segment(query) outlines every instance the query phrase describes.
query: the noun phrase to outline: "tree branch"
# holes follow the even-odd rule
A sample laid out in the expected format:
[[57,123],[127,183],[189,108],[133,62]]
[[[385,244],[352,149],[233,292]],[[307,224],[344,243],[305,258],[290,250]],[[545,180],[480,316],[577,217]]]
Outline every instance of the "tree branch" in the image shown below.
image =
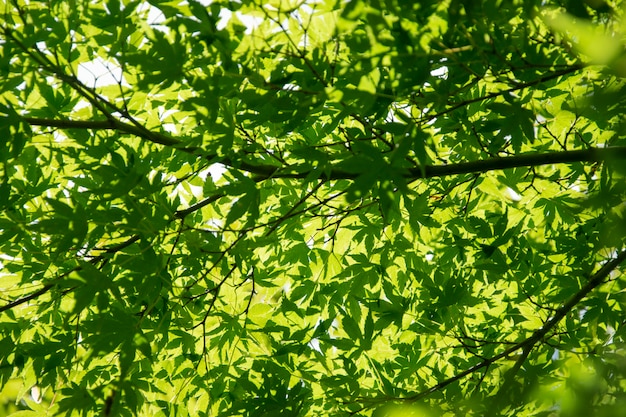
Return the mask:
[[[554,164],[562,164],[582,162],[601,162],[609,160],[626,159],[626,146],[602,148],[591,148],[580,150],[547,152],[543,153],[528,153],[512,156],[491,158],[481,160],[444,165],[427,165],[423,170],[419,168],[411,168],[400,172],[408,180],[414,180],[465,174],[473,174],[491,171],[522,167],[530,167]],[[157,144],[175,147],[184,152],[203,157],[216,162],[260,176],[260,180],[272,178],[284,178],[305,179],[311,174],[312,170],[306,166],[281,167],[267,164],[255,164],[237,161],[233,161],[227,157],[220,157],[216,154],[204,152],[200,147],[186,147],[182,141],[161,133],[148,131],[120,121],[112,120],[78,121],[65,119],[61,120],[24,117],[24,121],[33,126],[57,127],[63,129],[112,129],[136,136]],[[332,167],[328,170],[324,170],[320,177],[325,177],[329,180],[354,179],[363,173],[351,172]]]
[[[620,146],[618,147],[596,148],[590,148],[582,150],[564,151],[558,151],[543,153],[528,153],[512,156],[491,158],[482,160],[445,165],[426,166],[424,178],[442,177],[454,175],[482,173],[490,171],[522,167],[531,167],[554,164],[562,164],[582,162],[601,162],[609,160],[626,159],[626,146]],[[419,168],[411,168],[405,176],[410,179],[418,179],[423,177]]]
[[431,121],[437,118],[452,112],[457,109],[468,105],[474,103],[483,101],[500,96],[507,93],[511,93],[517,91],[530,87],[535,86],[550,80],[578,71],[585,66],[578,64],[567,68],[525,83],[521,83],[505,90],[497,91],[472,99],[465,100],[451,105],[449,108],[435,114],[430,115],[426,115],[426,121]]
[[[414,402],[426,397],[459,380],[481,369],[489,366],[495,362],[516,352],[522,349],[522,357],[521,361],[526,358],[536,344],[540,341],[589,293],[604,282],[611,272],[615,270],[622,262],[626,261],[626,248],[619,253],[617,257],[604,264],[596,273],[592,275],[584,286],[566,302],[562,306],[555,310],[555,314],[548,320],[528,338],[510,347],[499,354],[484,360],[460,373],[442,381],[435,385],[421,392],[405,397],[361,398],[357,399],[357,402],[368,402],[367,407],[371,407],[377,404],[388,401],[409,402]],[[514,366],[518,368],[523,364],[519,362]],[[503,386],[500,391],[507,388]],[[506,379],[509,381],[512,377]]]
[[41,295],[45,294],[55,286],[55,283],[48,283],[38,290],[28,295],[8,303],[0,307],[0,313],[27,302],[31,300],[35,299]]

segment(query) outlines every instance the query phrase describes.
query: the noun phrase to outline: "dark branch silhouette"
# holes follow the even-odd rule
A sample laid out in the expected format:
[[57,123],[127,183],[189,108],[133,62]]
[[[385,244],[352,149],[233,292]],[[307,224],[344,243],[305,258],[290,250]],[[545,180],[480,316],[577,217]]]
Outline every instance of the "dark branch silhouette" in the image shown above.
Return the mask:
[[[611,160],[626,159],[626,146],[601,148],[591,148],[579,150],[546,152],[542,153],[528,153],[512,156],[491,158],[487,159],[443,165],[429,165],[422,168],[411,168],[402,170],[398,172],[408,180],[424,179],[456,175],[482,173],[490,171],[524,167],[531,167],[554,164],[585,163],[597,163]],[[33,126],[55,127],[63,129],[112,129],[139,137],[157,144],[174,147],[184,152],[204,157],[209,160],[242,170],[263,177],[260,179],[280,178],[306,179],[313,171],[305,166],[282,167],[274,165],[239,162],[235,163],[229,158],[207,153],[198,147],[188,147],[181,141],[161,133],[148,131],[120,121],[103,120],[91,121],[60,120],[25,117],[24,121]],[[331,167],[325,170],[319,177],[333,180],[357,178],[362,173],[343,170]]]

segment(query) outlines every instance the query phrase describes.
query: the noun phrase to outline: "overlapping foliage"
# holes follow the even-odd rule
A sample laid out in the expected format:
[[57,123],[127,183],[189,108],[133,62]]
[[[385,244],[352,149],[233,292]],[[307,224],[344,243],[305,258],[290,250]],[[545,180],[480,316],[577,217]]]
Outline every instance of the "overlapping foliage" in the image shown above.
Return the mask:
[[153,416],[446,415],[612,415],[626,408],[626,280],[619,266],[625,259],[626,66],[622,4],[613,2],[540,1],[247,1],[14,1],[3,2],[0,29],[0,262],[0,380],[4,410],[23,409],[17,415]]

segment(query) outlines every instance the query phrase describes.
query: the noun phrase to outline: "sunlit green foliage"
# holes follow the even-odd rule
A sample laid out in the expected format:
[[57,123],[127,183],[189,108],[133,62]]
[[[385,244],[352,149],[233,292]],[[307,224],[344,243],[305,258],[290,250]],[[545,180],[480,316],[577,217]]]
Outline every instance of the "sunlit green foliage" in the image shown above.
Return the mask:
[[616,416],[626,408],[626,281],[621,264],[626,258],[626,56],[625,9],[620,1],[517,0],[377,1],[339,0],[201,1],[7,1],[0,5],[0,414],[102,416],[485,416]]

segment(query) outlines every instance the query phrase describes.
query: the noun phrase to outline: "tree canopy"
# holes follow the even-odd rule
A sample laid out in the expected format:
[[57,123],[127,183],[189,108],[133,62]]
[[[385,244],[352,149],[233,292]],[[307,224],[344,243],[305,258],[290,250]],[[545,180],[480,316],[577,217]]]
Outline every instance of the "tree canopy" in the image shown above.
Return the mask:
[[326,0],[46,1],[4,0],[0,12],[0,413],[23,417],[49,415],[88,416],[616,416],[626,410],[626,82],[626,9],[621,1],[521,0]]

